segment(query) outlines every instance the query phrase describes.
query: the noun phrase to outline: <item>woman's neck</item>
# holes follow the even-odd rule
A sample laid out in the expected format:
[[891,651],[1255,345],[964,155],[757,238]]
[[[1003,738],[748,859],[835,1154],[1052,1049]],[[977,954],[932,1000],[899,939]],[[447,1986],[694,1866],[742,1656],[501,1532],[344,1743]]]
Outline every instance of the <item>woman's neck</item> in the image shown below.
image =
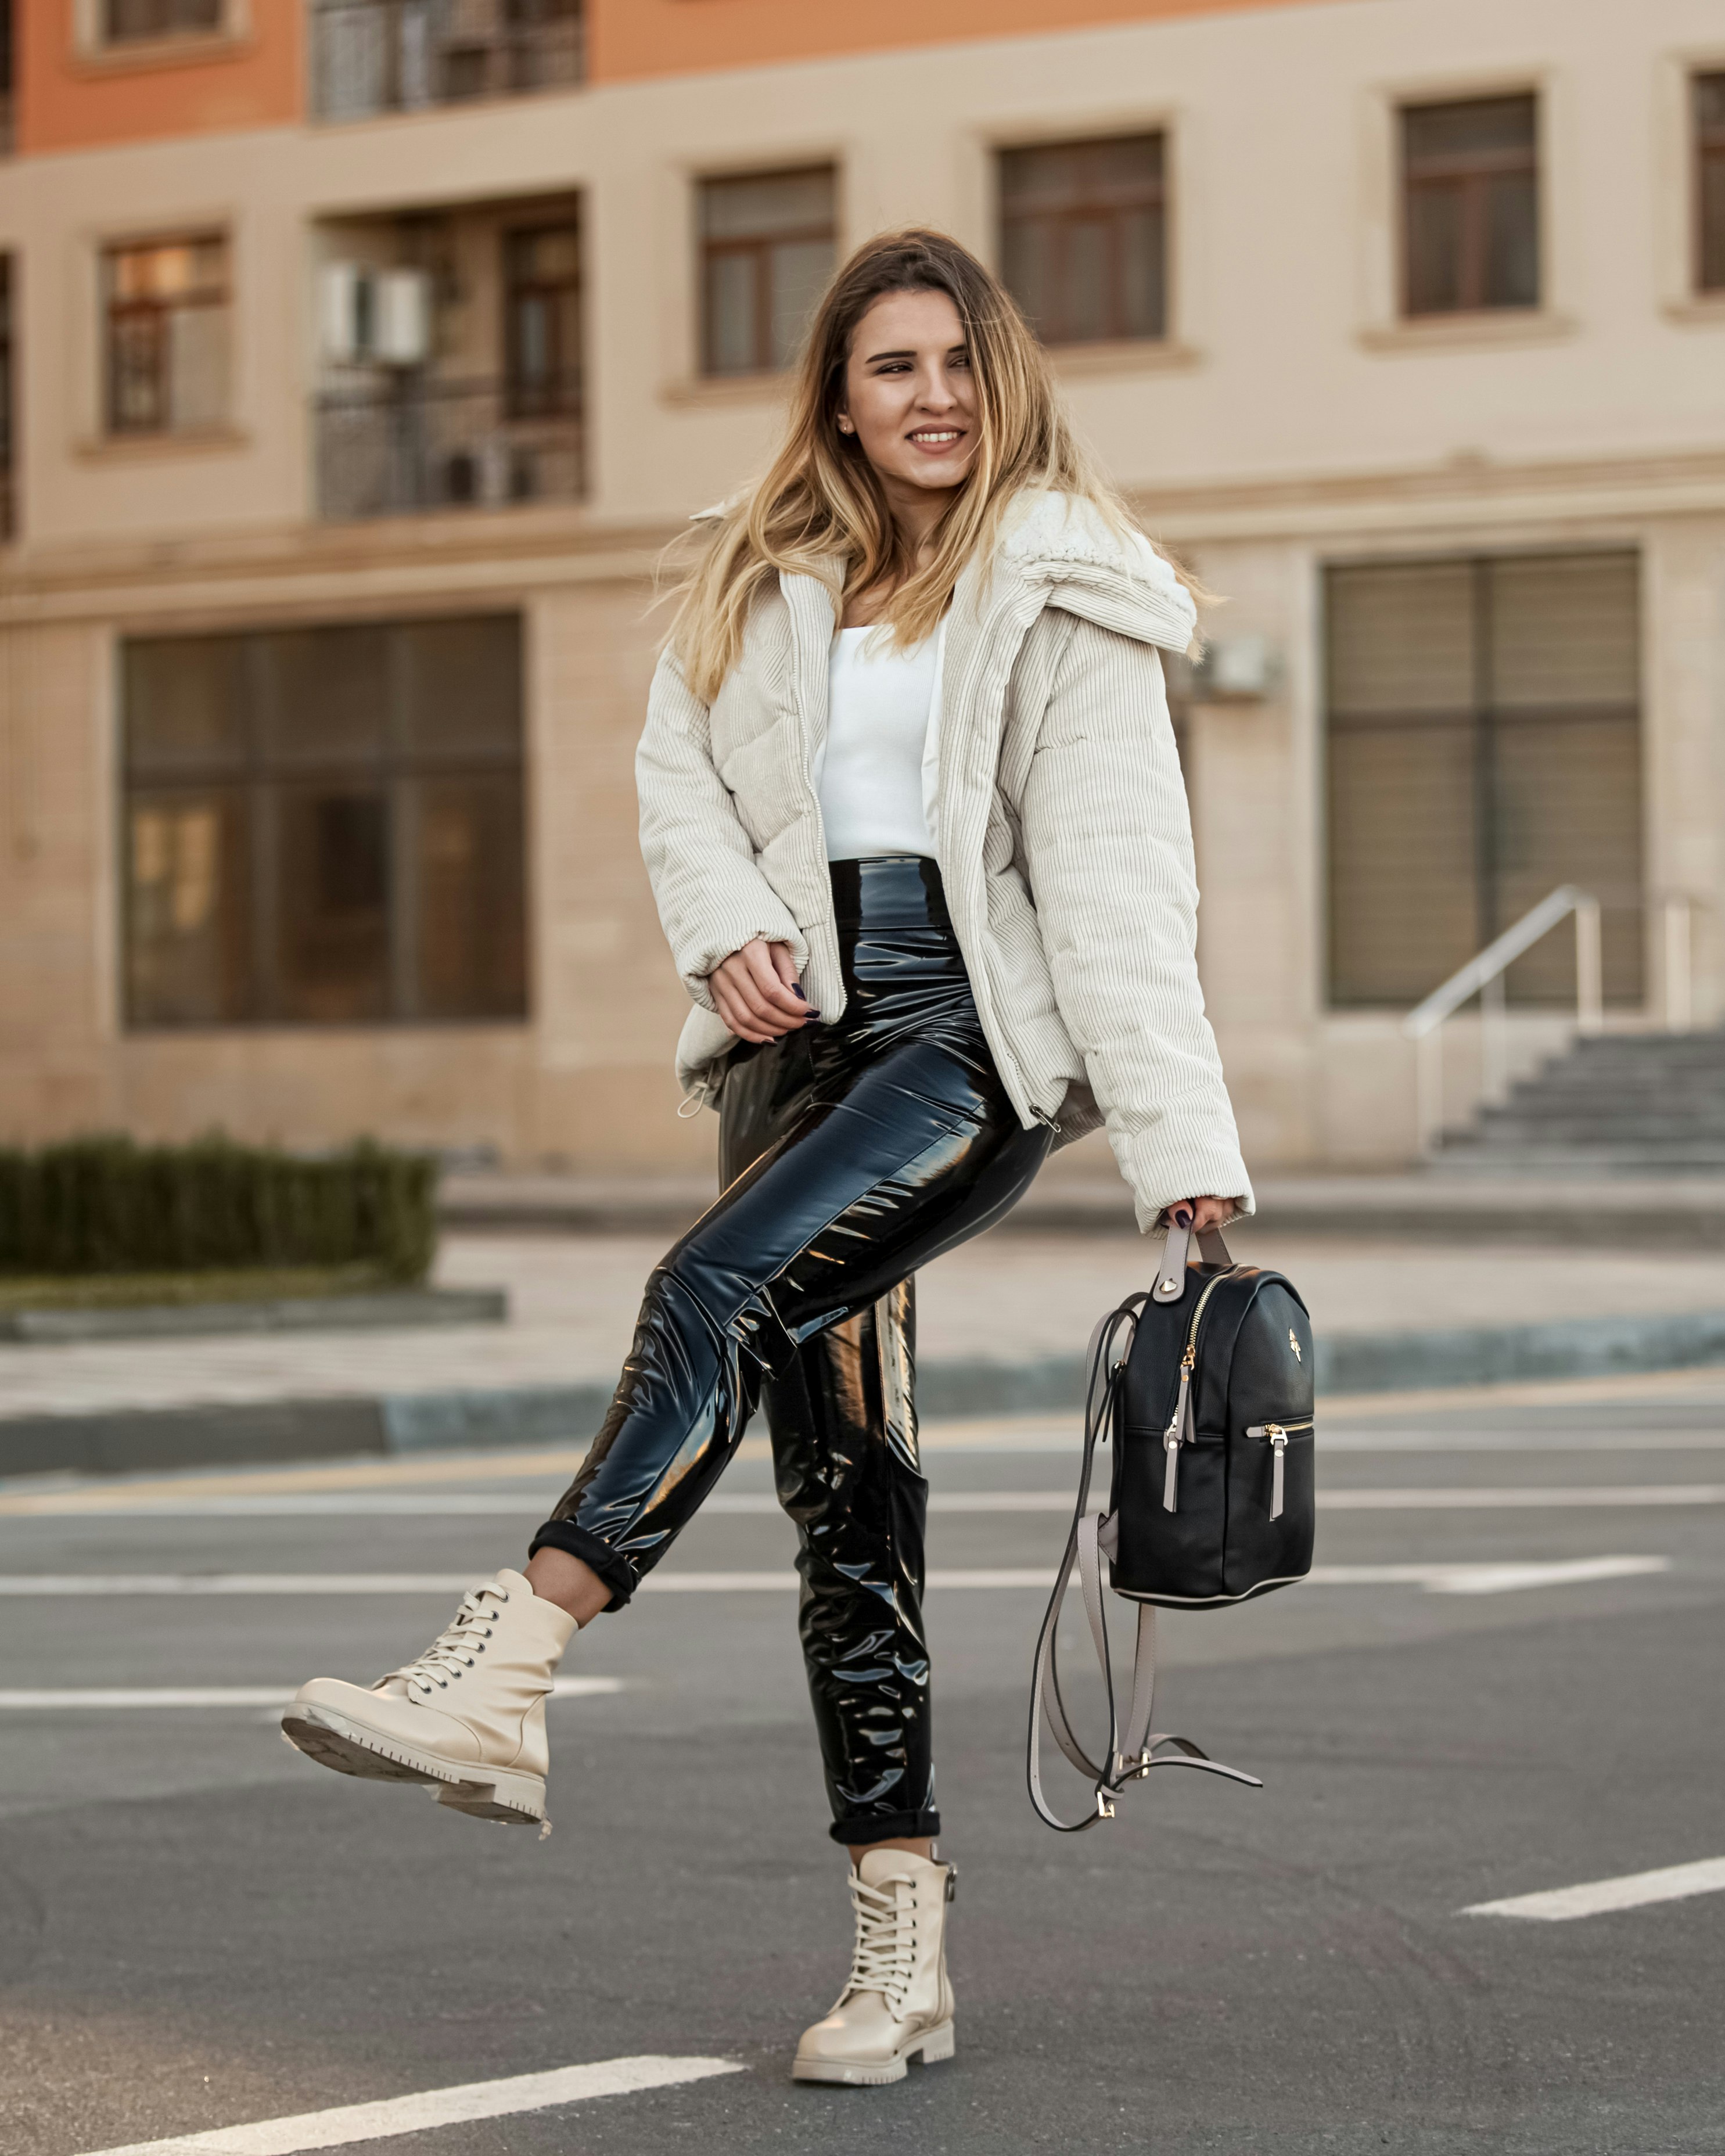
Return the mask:
[[[911,486],[882,477],[882,488],[901,546],[915,568],[920,571],[933,554],[933,534],[955,495],[956,489],[932,490]],[[877,621],[890,603],[900,578],[890,576],[847,596],[841,627],[864,628]]]

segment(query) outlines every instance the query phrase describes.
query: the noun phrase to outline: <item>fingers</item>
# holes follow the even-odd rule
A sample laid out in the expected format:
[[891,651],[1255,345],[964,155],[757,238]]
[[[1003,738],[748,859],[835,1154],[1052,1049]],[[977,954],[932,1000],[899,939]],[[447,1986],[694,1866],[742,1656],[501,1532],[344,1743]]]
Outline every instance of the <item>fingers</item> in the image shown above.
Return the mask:
[[814,1014],[795,985],[795,964],[788,947],[755,939],[729,957],[709,977],[709,987],[717,1011],[729,1029],[743,1040],[755,1043],[769,1041],[800,1029]]
[[788,965],[792,956],[785,947],[755,939],[732,957],[746,969],[745,991],[758,998],[761,1015],[778,1012],[799,1025],[809,1014],[806,1002],[797,985],[793,963],[786,977],[779,956]]
[[1184,1224],[1195,1233],[1226,1224],[1234,1217],[1237,1201],[1210,1195],[1173,1200],[1164,1210],[1164,1219]]

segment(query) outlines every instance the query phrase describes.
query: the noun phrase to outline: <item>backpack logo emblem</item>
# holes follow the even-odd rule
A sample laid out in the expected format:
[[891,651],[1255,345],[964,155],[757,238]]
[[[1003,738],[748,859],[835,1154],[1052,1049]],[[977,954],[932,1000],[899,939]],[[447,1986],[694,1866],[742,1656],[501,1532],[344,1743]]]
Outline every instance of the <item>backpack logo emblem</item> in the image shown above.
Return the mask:
[[1289,1343],[1297,1361],[1303,1363],[1303,1358],[1301,1347],[1294,1331],[1291,1327],[1288,1334]]

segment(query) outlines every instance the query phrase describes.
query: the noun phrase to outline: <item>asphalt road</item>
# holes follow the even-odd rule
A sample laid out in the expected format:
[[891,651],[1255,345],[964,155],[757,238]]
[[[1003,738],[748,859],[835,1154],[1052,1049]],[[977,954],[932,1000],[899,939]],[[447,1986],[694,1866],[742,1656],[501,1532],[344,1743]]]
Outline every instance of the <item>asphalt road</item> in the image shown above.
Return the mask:
[[[617,1691],[554,1702],[551,1840],[453,1817],[416,1790],[348,1783],[288,1751],[265,1705],[0,1704],[0,2146],[8,2156],[62,2156],[644,2053],[739,2063],[723,2076],[398,2133],[368,2146],[445,2156],[1019,2152],[1466,2152],[1673,2156],[1725,2150],[1725,1892],[1549,1922],[1461,1913],[1476,1903],[1725,1856],[1725,1382],[1716,1376],[1386,1411],[1357,1401],[1325,1422],[1319,1560],[1337,1581],[1168,1624],[1163,1722],[1266,1778],[1263,1793],[1161,1774],[1093,1833],[1061,1840],[1035,1821],[1022,1789],[1023,1699],[1041,1596],[1034,1588],[942,1588],[931,1594],[946,1850],[962,1871],[952,1941],[958,2056],[886,2090],[819,2090],[788,2079],[795,2035],[836,1993],[849,1950],[842,1860],[831,1847],[793,1635],[793,1597],[774,1589],[651,1594],[583,1635],[565,1671],[621,1681]],[[23,1511],[23,1486],[0,1489],[0,1587],[5,1658],[1,1693],[290,1687],[316,1671],[367,1678],[422,1647],[453,1604],[444,1592],[93,1595],[62,1591],[67,1575],[481,1573],[510,1561],[562,1478],[552,1463],[478,1459],[91,1487]],[[1000,1496],[1066,1489],[1070,1433],[1027,1424],[931,1433],[932,1563],[946,1572],[1050,1568],[1065,1528],[1053,1509],[1000,1509]],[[779,1571],[791,1545],[752,1455],[672,1554],[666,1573]],[[1454,1593],[1460,1573],[1361,1584],[1352,1568],[1579,1564],[1609,1556],[1661,1560],[1666,1568]],[[1686,1491],[1676,1502],[1561,1502],[1599,1487]]]

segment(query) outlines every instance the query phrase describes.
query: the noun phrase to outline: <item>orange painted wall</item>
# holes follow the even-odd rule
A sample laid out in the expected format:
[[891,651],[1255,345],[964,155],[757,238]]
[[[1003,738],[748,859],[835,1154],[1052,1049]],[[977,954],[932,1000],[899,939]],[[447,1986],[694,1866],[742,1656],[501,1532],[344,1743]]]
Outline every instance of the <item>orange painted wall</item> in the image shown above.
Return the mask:
[[230,45],[167,60],[150,57],[128,65],[80,53],[75,42],[74,0],[13,0],[18,10],[18,148],[25,154],[85,148],[142,139],[280,125],[297,120],[303,108],[302,0],[246,0],[247,33]]
[[617,80],[979,38],[1048,34],[1104,24],[1309,3],[1309,0],[942,0],[936,6],[925,0],[588,0],[588,60],[593,80]]

